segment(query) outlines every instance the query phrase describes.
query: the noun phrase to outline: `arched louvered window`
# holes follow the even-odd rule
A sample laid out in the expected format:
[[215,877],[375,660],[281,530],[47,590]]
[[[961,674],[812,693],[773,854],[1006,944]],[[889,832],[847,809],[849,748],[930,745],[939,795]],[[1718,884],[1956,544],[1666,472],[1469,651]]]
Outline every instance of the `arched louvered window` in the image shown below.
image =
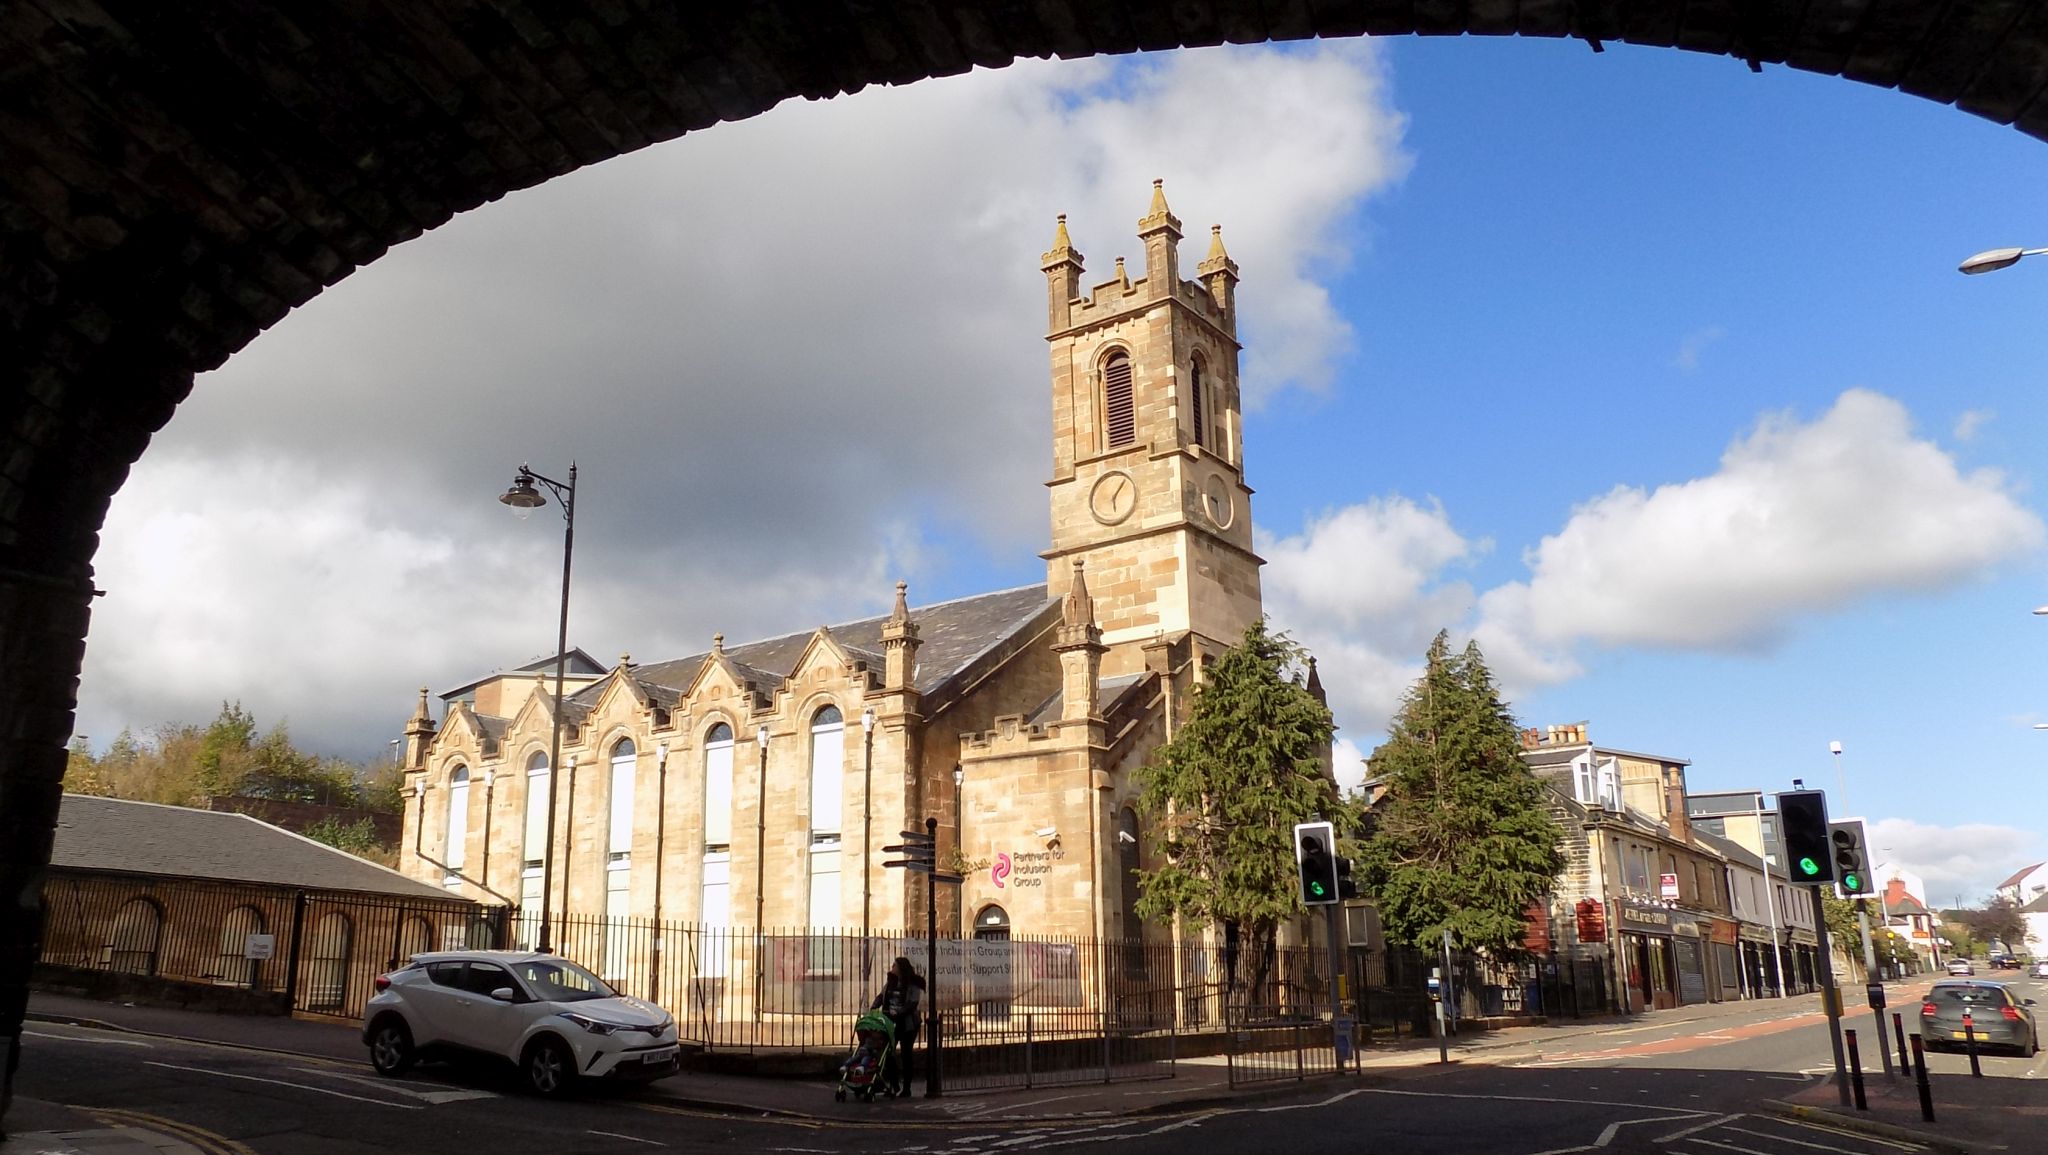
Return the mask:
[[1198,446],[1207,446],[1206,384],[1204,379],[1202,360],[1198,357],[1191,361],[1189,376],[1189,393],[1193,443]]
[[1103,364],[1105,429],[1108,448],[1113,449],[1132,444],[1136,439],[1132,365],[1128,355],[1120,351],[1111,354]]

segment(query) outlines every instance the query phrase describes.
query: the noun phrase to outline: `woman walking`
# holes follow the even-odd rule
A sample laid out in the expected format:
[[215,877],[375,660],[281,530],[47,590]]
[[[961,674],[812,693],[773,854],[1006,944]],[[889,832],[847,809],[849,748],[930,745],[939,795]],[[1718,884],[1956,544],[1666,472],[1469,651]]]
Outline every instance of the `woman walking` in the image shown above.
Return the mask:
[[898,957],[889,970],[884,987],[871,1004],[871,1009],[879,1009],[889,1016],[894,1025],[894,1044],[889,1064],[890,1094],[899,1097],[908,1094],[913,1076],[912,1052],[920,1029],[920,1010],[926,983],[907,957]]

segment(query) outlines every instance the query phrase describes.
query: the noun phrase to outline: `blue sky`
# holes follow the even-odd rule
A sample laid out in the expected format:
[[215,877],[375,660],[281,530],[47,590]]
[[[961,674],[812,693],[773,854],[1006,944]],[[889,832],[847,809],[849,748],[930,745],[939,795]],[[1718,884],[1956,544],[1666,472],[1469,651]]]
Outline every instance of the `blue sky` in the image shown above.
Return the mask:
[[[519,460],[586,467],[575,641],[647,660],[873,611],[901,575],[925,601],[1041,579],[1046,437],[1038,255],[1065,210],[1099,280],[1161,175],[1197,250],[1217,219],[1245,273],[1249,463],[1274,615],[1323,654],[1347,740],[1368,751],[1430,632],[1479,630],[1529,724],[1590,720],[1596,742],[1687,758],[1701,790],[1835,783],[1827,742],[1844,743],[1850,805],[1943,902],[2048,855],[2048,627],[2038,447],[2048,442],[2036,381],[2048,259],[1977,279],[1954,272],[1971,251],[2048,240],[2036,211],[2048,146],[1946,107],[1833,79],[1625,45],[1456,38],[1290,46],[1013,68],[780,110],[596,167],[460,218],[342,283],[205,379],[116,500],[100,565],[107,596],[90,639],[79,730],[103,737],[242,700],[317,745],[356,756],[383,747],[422,681],[438,687],[527,659],[552,640],[551,529],[508,530],[491,501]],[[1872,487],[1816,499],[1835,476]]]

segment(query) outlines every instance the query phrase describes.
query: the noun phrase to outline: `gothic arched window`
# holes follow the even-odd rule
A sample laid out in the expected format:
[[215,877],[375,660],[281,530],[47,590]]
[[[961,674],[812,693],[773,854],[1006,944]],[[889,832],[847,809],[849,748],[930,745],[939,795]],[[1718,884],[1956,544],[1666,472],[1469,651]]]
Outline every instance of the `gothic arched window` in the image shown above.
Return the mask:
[[1206,447],[1206,403],[1202,361],[1198,356],[1191,360],[1189,376],[1189,394],[1193,444]]

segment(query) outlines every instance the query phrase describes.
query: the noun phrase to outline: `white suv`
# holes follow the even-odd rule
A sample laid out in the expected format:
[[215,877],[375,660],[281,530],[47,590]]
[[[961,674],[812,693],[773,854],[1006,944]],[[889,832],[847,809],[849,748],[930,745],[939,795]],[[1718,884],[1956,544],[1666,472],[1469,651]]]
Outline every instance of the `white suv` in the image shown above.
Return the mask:
[[366,1005],[363,1037],[375,1068],[385,1075],[402,1075],[416,1060],[447,1052],[470,1052],[498,1057],[516,1064],[526,1088],[543,1096],[562,1094],[583,1077],[646,1080],[673,1074],[678,1069],[679,1051],[675,1022],[661,1007],[620,994],[588,970],[558,956],[528,952],[466,951],[419,954],[405,968],[376,978],[377,992]]

